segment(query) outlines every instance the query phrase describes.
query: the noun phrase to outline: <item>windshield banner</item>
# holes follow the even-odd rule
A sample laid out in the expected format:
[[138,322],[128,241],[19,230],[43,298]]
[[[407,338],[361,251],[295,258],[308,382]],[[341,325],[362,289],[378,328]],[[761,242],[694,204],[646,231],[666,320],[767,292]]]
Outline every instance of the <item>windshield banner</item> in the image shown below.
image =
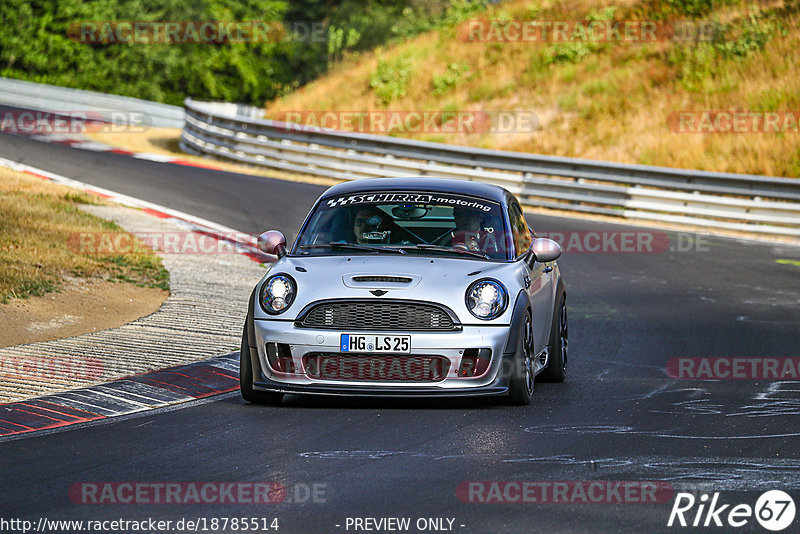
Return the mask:
[[491,211],[491,207],[483,203],[457,196],[436,194],[420,193],[368,193],[364,194],[348,195],[327,199],[327,206],[334,207],[361,204],[394,203],[431,204],[456,206],[479,209],[486,212]]

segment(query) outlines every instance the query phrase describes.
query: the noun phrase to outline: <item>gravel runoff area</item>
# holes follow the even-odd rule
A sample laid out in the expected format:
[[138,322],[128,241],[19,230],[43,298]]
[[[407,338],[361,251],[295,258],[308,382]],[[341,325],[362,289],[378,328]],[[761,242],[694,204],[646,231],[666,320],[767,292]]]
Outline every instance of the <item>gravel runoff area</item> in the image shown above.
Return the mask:
[[[58,340],[14,346],[0,349],[0,404],[69,390],[149,371],[205,359],[238,350],[247,309],[247,300],[255,284],[265,272],[262,266],[245,256],[235,252],[181,254],[160,252],[165,267],[170,273],[170,296],[156,312],[120,327]],[[100,206],[89,205],[81,207],[91,213],[116,222],[127,231],[139,233],[187,233],[185,223],[172,219],[162,219],[139,210],[120,206]]]

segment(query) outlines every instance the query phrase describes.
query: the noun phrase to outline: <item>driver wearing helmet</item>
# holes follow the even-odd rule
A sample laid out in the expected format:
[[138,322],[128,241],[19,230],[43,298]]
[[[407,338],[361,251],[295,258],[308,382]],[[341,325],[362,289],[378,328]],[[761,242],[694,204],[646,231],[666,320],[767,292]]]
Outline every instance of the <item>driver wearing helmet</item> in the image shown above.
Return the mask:
[[482,228],[483,220],[483,215],[478,211],[472,208],[454,207],[452,211],[456,227],[451,234],[451,246],[455,248],[461,248],[473,251],[484,251],[486,247],[490,232],[487,231]]
[[376,208],[370,207],[361,207],[357,209],[354,219],[353,228],[357,244],[373,245],[384,244],[388,243],[391,232],[388,228],[388,224],[386,220],[386,215]]

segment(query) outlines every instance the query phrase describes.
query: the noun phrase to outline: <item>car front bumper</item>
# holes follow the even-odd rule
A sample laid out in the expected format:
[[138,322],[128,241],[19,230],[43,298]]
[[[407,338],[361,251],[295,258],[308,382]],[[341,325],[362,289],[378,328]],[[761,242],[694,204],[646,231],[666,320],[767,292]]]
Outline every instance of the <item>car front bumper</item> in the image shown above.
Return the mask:
[[[509,343],[510,326],[463,326],[459,331],[437,332],[362,332],[299,328],[291,321],[257,319],[252,321],[251,356],[253,363],[253,387],[257,390],[302,394],[410,397],[490,396],[508,394],[508,363],[512,355],[503,355],[513,343]],[[359,378],[346,379],[343,375],[336,379],[310,376],[306,371],[304,357],[310,354],[321,354],[329,356],[351,356],[340,352],[340,334],[411,335],[411,353],[397,354],[370,353],[369,358],[431,356],[444,358],[449,364],[443,378],[434,380],[375,380]],[[457,375],[466,349],[491,349],[491,359],[486,371],[477,377],[462,377]],[[288,346],[295,373],[283,373],[275,371],[267,360],[267,343],[280,343]]]

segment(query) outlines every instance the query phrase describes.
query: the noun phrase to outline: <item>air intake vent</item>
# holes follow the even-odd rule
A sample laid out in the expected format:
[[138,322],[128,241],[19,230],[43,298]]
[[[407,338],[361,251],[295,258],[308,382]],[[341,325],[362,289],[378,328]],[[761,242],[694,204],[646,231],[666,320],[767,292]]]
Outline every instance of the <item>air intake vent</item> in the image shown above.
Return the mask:
[[303,357],[304,368],[308,376],[316,379],[335,380],[387,382],[398,381],[423,382],[435,382],[443,380],[448,374],[450,363],[448,359],[437,355],[379,355],[338,353],[309,353]]
[[360,276],[353,276],[352,279],[354,282],[371,283],[411,283],[412,279],[408,277],[396,276],[369,276],[364,275]]
[[451,331],[459,328],[445,308],[420,302],[397,300],[392,301],[364,299],[365,300],[347,300],[322,302],[312,307],[298,319],[298,326],[312,328],[358,330]]

